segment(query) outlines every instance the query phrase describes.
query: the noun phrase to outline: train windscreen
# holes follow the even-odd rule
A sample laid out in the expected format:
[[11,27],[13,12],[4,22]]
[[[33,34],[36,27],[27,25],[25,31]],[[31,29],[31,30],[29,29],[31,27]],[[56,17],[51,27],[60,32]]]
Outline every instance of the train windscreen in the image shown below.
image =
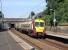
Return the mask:
[[44,26],[44,22],[35,22],[35,26],[38,26],[43,27]]

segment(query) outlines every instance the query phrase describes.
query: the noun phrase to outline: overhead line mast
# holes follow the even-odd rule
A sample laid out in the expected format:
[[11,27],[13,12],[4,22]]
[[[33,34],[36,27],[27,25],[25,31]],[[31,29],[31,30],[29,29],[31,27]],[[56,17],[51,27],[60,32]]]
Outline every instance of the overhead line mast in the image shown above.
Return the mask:
[[1,6],[1,12],[2,10],[2,0],[0,0]]
[[4,15],[3,17],[2,6],[2,0],[0,0],[0,7],[1,15],[0,13],[2,25],[2,28],[4,23],[3,21]]

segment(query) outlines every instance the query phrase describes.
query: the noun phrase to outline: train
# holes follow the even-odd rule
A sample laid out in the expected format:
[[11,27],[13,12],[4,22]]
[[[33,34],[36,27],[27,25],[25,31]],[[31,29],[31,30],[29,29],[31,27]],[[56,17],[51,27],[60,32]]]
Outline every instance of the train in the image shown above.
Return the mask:
[[15,25],[15,29],[21,31],[25,32],[29,35],[35,37],[42,37],[40,36],[45,37],[46,36],[46,32],[44,31],[46,31],[45,26],[45,21],[41,18],[38,18],[34,19],[30,19],[23,22],[16,23]]

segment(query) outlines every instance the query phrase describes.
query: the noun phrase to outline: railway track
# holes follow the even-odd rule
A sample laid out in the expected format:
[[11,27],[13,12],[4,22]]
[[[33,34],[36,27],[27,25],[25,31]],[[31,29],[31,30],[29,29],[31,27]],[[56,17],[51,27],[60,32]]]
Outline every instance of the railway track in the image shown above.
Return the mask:
[[61,42],[60,42],[50,39],[47,38],[47,39],[42,40],[44,39],[37,39],[40,41],[44,43],[48,43],[46,44],[53,46],[62,50],[68,50],[68,45],[64,44]]
[[68,50],[68,46],[65,46],[58,43],[55,43],[55,40],[53,43],[51,40],[47,39],[35,39],[28,36],[24,34],[12,29],[11,31],[21,38],[25,40],[23,41],[25,41],[34,47],[39,50]]

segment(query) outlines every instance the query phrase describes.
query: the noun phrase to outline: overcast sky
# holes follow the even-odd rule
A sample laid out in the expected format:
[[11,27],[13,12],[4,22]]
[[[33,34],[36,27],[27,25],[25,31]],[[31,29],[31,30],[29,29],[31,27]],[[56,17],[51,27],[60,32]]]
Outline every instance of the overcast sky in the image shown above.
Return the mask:
[[2,5],[3,5],[2,9],[3,7],[3,12],[6,18],[24,18],[28,17],[31,11],[35,11],[33,12],[38,13],[42,11],[46,8],[46,5],[45,0],[2,0]]

